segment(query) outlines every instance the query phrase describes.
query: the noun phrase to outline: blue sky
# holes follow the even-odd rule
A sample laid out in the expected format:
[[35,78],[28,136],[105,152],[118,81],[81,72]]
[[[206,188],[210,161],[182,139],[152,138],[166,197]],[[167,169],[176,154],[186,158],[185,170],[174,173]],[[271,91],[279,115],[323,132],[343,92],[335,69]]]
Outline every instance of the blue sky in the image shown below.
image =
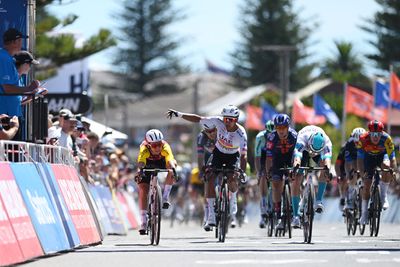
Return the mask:
[[[230,68],[229,53],[233,51],[235,42],[240,41],[240,36],[237,30],[239,25],[239,7],[243,0],[174,0],[174,5],[179,8],[184,9],[187,16],[186,20],[177,23],[170,28],[171,32],[187,39],[185,45],[178,51],[185,59],[185,63],[191,66],[195,71],[205,71],[205,59],[209,59],[217,65],[226,68]],[[335,50],[333,40],[352,42],[356,53],[360,55],[375,51],[367,42],[371,37],[358,27],[364,24],[364,19],[372,17],[379,7],[374,0],[293,0],[295,9],[300,10],[299,17],[311,25],[315,22],[319,23],[319,28],[314,30],[310,40],[313,45],[309,48],[309,52],[312,56],[312,60],[317,61],[332,56]],[[98,31],[101,27],[110,29],[115,33],[118,27],[118,22],[115,18],[121,7],[122,0],[103,0],[99,1],[87,0],[79,0],[71,4],[52,7],[52,11],[61,16],[71,13],[77,14],[80,18],[72,25],[66,29],[77,33],[82,38],[87,38]],[[90,67],[98,69],[106,68],[113,69],[110,63],[113,55],[113,48],[90,57]],[[365,61],[368,72],[372,73],[372,63]]]

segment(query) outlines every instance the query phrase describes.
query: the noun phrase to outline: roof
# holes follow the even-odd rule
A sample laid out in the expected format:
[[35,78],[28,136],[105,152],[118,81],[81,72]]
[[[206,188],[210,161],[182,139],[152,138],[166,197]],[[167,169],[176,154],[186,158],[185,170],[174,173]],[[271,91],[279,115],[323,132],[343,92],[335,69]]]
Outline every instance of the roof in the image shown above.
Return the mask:
[[110,133],[109,138],[116,139],[128,139],[128,135],[125,134],[121,132],[106,126],[105,125],[90,119],[86,117],[83,117],[83,120],[89,123],[90,123],[90,131],[95,133],[101,138],[105,132],[111,132],[111,135]]

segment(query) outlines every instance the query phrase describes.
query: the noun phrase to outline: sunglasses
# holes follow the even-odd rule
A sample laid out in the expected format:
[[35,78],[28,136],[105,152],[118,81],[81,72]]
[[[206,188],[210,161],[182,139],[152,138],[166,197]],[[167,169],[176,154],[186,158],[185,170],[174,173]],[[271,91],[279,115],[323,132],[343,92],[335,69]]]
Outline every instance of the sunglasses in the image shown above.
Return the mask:
[[237,122],[237,118],[225,117],[224,116],[223,120],[225,123],[236,122]]
[[279,126],[275,126],[275,129],[279,130],[283,130],[288,128],[288,126],[280,125]]
[[152,143],[149,145],[153,148],[157,148],[162,146],[162,142],[158,142],[160,143]]
[[370,136],[374,138],[377,138],[381,136],[382,134],[382,132],[370,132]]

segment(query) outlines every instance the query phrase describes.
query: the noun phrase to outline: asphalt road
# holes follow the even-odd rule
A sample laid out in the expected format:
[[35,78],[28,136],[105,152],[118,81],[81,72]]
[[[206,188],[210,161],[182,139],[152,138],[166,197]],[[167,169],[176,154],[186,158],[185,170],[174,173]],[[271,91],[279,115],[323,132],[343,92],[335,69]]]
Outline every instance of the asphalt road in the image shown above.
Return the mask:
[[312,244],[303,244],[302,230],[294,230],[292,240],[285,237],[267,237],[266,230],[258,228],[256,220],[240,228],[230,229],[225,243],[221,243],[216,240],[213,232],[204,232],[198,225],[190,224],[178,224],[171,229],[167,224],[162,224],[162,234],[159,246],[150,246],[148,236],[139,236],[136,231],[130,231],[127,236],[107,236],[102,245],[91,247],[40,259],[24,264],[24,266],[59,267],[65,266],[82,267],[94,266],[98,267],[137,266],[261,266],[342,266],[400,266],[400,225],[383,224],[378,237],[370,237],[367,228],[365,236],[360,236],[358,232],[355,236],[347,236],[344,223],[328,224],[316,221]]

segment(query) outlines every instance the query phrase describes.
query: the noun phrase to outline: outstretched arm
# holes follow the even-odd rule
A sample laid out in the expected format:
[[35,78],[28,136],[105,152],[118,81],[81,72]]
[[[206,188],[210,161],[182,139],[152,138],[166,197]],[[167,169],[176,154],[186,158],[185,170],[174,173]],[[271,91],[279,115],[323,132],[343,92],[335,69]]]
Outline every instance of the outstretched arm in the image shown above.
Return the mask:
[[191,122],[195,122],[195,123],[199,122],[202,118],[202,117],[196,114],[183,113],[172,109],[169,109],[166,114],[167,116],[167,118],[171,119],[174,117],[179,117]]

